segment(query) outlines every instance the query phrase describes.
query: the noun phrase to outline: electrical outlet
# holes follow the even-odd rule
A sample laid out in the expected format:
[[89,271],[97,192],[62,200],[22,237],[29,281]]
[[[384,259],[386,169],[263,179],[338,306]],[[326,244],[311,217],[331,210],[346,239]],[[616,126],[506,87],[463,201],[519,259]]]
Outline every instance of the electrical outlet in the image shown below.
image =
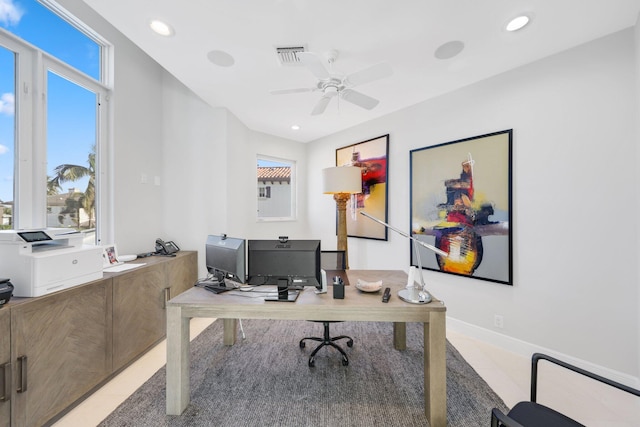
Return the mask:
[[501,329],[504,327],[504,319],[502,315],[495,314],[494,317],[494,326]]

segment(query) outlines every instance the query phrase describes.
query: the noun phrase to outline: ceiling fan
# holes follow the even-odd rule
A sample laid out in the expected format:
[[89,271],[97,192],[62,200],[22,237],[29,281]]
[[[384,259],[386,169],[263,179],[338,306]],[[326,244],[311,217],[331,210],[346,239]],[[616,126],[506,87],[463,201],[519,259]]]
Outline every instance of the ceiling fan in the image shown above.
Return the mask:
[[387,63],[377,64],[346,76],[333,72],[332,65],[337,58],[338,54],[337,50],[331,50],[326,55],[329,68],[326,67],[322,59],[313,52],[301,52],[297,54],[300,61],[319,79],[315,87],[278,90],[269,91],[273,95],[322,91],[322,96],[313,109],[311,115],[318,115],[323,113],[332,98],[337,97],[363,108],[370,110],[379,104],[379,100],[352,89],[353,87],[391,76],[393,72],[391,66]]

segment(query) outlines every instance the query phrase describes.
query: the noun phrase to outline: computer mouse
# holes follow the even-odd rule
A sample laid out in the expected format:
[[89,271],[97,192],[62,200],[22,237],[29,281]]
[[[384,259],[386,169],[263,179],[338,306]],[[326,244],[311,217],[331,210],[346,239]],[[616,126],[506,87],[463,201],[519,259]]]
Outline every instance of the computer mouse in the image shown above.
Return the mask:
[[251,286],[240,286],[238,289],[241,291],[250,291],[254,288]]

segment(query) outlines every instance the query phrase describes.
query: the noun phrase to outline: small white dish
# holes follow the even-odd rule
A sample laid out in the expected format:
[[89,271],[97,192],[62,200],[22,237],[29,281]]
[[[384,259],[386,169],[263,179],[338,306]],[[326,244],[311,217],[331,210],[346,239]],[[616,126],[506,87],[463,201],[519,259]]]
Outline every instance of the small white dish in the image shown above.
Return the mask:
[[123,262],[127,262],[135,260],[137,257],[137,255],[122,255],[118,256],[118,261]]
[[367,282],[360,279],[359,278],[356,284],[356,288],[364,292],[377,292],[381,290],[382,288],[382,281],[371,282]]

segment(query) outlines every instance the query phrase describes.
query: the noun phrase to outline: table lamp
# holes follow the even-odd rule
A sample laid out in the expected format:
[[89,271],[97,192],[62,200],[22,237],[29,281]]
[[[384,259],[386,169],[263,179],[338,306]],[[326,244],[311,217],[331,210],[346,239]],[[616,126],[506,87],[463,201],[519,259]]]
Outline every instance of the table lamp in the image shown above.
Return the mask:
[[[406,233],[370,215],[361,210],[362,215],[375,221],[405,237],[409,238],[413,243],[418,263],[418,271],[415,266],[410,266],[407,284],[405,289],[400,290],[398,293],[399,298],[409,303],[424,304],[431,302],[432,298],[430,294],[426,289],[422,272],[422,266],[420,253],[418,249],[418,245],[422,246],[433,251],[442,256],[449,257],[448,253],[425,242],[421,241]],[[419,274],[420,286],[416,288],[414,278],[415,274]]]
[[345,254],[345,265],[347,269],[349,268],[348,259],[348,253],[346,221],[346,205],[352,194],[362,193],[362,176],[360,167],[348,166],[340,166],[323,169],[323,190],[324,194],[333,194],[337,207],[338,218],[337,237],[337,250],[344,250]]

